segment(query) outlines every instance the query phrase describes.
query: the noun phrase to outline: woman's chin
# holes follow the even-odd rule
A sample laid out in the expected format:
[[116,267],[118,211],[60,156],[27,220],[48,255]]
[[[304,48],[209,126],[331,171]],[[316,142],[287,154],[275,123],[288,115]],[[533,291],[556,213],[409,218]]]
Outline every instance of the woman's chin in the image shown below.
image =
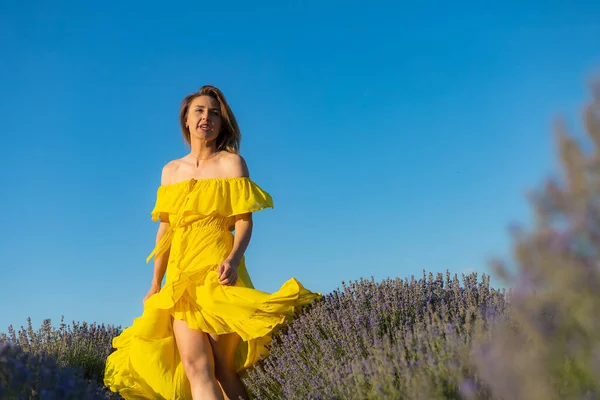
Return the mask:
[[199,133],[193,133],[191,136],[192,139],[199,141],[206,142],[210,142],[216,140],[217,136],[218,135],[211,132],[206,132],[208,133],[197,134]]

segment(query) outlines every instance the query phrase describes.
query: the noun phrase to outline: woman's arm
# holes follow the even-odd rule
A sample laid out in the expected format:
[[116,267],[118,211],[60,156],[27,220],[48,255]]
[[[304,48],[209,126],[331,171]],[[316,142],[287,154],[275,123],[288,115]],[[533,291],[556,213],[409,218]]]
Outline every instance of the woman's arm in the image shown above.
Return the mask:
[[249,244],[252,234],[253,222],[252,213],[248,213],[236,216],[235,228],[234,243],[230,255],[227,257],[226,261],[230,262],[232,266],[237,267],[239,264]]
[[[166,269],[170,252],[170,248],[163,253],[158,256],[154,258],[154,271],[151,286],[154,287],[160,288]],[[167,218],[166,223],[161,220],[156,236],[156,247],[164,235],[169,229],[170,225]]]
[[247,248],[252,234],[253,221],[252,220],[252,213],[247,213],[236,216],[234,242],[232,249],[229,255],[220,265],[218,269],[219,279],[219,283],[223,285],[235,285],[238,278],[238,267]]
[[[145,304],[146,300],[152,296],[160,291],[162,282],[166,269],[170,252],[170,248],[165,251],[165,252],[158,256],[154,260],[154,271],[152,280],[150,288],[147,293],[143,299],[143,303]],[[170,225],[167,218],[167,222],[163,222],[162,218],[159,226],[156,237],[156,244],[157,246],[161,239],[164,235],[169,229]]]
[[[170,246],[166,251],[154,259],[154,271],[151,286],[154,288],[160,288],[167,267],[170,250]],[[172,183],[172,178],[177,167],[177,162],[174,160],[166,164],[163,168],[161,174],[161,185],[167,185]],[[170,224],[168,215],[161,216],[160,221],[155,240],[155,244],[157,247],[162,238],[170,228]]]
[[[221,264],[218,269],[220,284],[227,285],[235,285],[238,277],[237,269],[248,246],[252,235],[253,224],[252,213],[246,213],[235,216],[235,230],[234,241],[231,252],[228,256]],[[227,176],[240,177],[249,177],[249,173],[247,165],[244,159],[238,154],[229,154],[223,161],[222,167]]]

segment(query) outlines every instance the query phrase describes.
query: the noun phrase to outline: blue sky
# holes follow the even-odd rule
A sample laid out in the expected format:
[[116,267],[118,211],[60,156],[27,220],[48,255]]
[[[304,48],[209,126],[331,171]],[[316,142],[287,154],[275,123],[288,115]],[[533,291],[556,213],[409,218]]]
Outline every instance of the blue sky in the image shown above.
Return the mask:
[[428,2],[420,6],[373,2],[208,2],[153,5],[146,2],[6,2],[0,4],[0,119],[3,228],[0,279],[0,332],[10,324],[21,326],[29,315],[36,327],[46,318],[129,325],[141,312],[154,267],[144,261],[152,248],[157,225],[149,219],[163,164],[187,153],[177,123],[180,99],[207,83],[221,87],[242,126],[242,151],[254,180],[274,197],[275,209],[256,214],[254,236],[245,256],[256,288],[272,292],[293,275],[309,288],[324,293],[358,277],[408,277],[421,271],[488,272],[489,257],[510,255],[507,227],[513,221],[526,223],[531,219],[524,193],[557,168],[550,128],[557,115],[565,115],[575,128],[588,94],[587,82],[600,68],[600,2],[505,2],[493,8],[469,3]]

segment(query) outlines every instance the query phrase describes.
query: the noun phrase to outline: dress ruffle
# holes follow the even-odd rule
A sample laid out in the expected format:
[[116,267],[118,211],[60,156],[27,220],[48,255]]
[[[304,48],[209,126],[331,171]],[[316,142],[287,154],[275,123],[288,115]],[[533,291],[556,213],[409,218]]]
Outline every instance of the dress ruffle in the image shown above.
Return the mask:
[[[160,186],[157,191],[156,202],[151,214],[153,220],[157,222],[161,215],[175,215],[179,213],[183,216],[195,214],[206,216],[217,214],[224,217],[232,216],[261,210],[265,208],[273,208],[272,196],[262,189],[248,177],[240,177],[238,178],[226,178],[192,179],[168,185]],[[187,196],[182,196],[181,192],[189,188]]]
[[113,339],[112,346],[118,350],[108,356],[104,384],[112,390],[117,391],[126,399],[155,399],[190,398],[189,385],[182,366],[174,338],[171,318],[185,320],[190,328],[216,335],[238,333],[242,339],[236,355],[236,368],[239,374],[268,354],[267,346],[271,340],[271,331],[293,317],[295,310],[321,297],[320,293],[312,293],[294,278],[289,279],[275,293],[268,293],[245,287],[219,285],[216,271],[211,271],[205,275],[203,284],[184,276],[177,282],[165,285],[161,290],[146,301],[142,316],[135,319],[132,325],[123,331],[121,335]]

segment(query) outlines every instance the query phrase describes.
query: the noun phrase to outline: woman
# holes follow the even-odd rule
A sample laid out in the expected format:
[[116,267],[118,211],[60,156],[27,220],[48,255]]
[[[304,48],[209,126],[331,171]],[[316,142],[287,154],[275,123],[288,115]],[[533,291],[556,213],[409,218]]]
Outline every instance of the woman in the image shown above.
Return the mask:
[[[243,255],[250,241],[253,226],[252,213],[273,206],[272,197],[249,178],[248,168],[239,153],[240,132],[234,115],[220,90],[212,86],[203,86],[199,92],[186,96],[181,103],[180,120],[184,138],[192,149],[189,154],[164,165],[152,218],[160,222],[156,238],[156,246],[147,261],[154,257],[154,273],[150,288],[144,299],[144,312],[113,341],[114,352],[107,359],[105,385],[127,399],[247,399],[248,395],[238,375],[265,355],[272,330],[290,316],[297,307],[318,299],[321,295],[307,290],[293,278],[284,283],[280,290],[271,294],[255,290],[246,269]],[[160,287],[166,271],[165,286]]]

